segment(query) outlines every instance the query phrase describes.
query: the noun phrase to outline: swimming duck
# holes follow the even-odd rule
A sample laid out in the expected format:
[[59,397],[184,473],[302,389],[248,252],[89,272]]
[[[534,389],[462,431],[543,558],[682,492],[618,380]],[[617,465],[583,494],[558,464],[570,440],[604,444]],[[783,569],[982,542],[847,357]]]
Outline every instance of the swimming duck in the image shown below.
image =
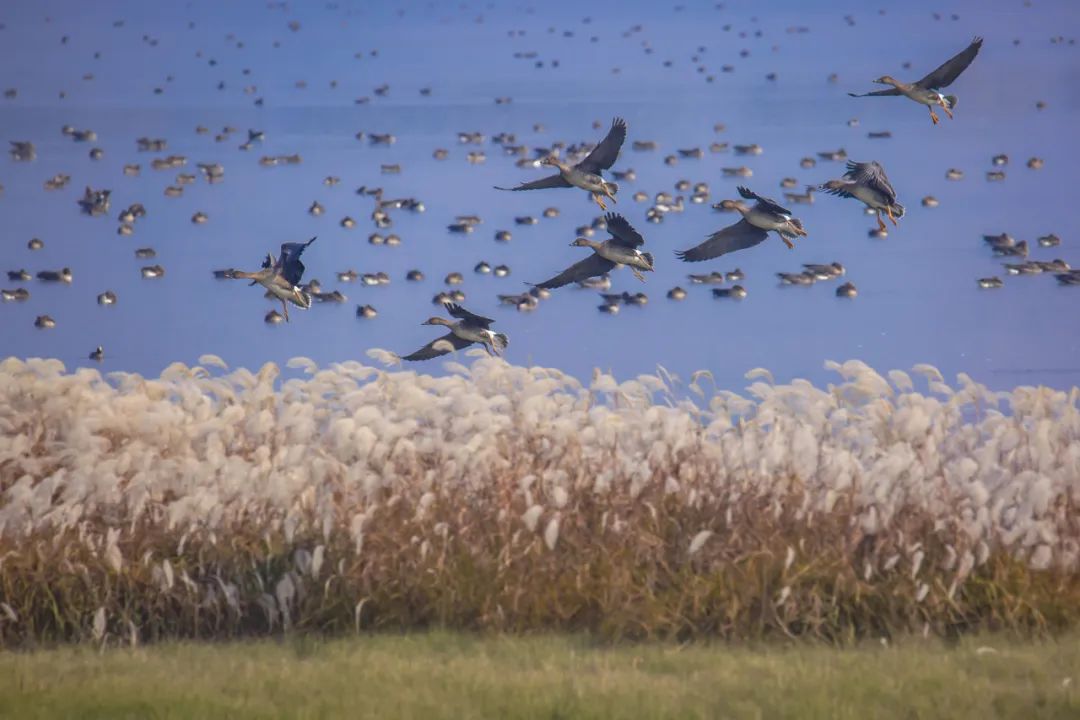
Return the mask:
[[729,298],[741,300],[747,296],[747,291],[742,285],[736,285],[731,288],[713,288],[712,293],[714,298]]
[[1039,237],[1037,241],[1040,246],[1046,248],[1059,246],[1061,243],[1061,238],[1052,233],[1047,235]]
[[781,272],[775,273],[783,285],[794,285],[807,286],[812,285],[816,282],[817,278],[815,274],[808,271],[797,273],[787,273]]
[[389,277],[384,273],[366,273],[361,276],[362,283],[367,286],[376,286],[389,284]]
[[801,194],[797,193],[785,192],[784,195],[786,201],[798,204],[813,204],[814,200],[814,194],[817,188],[813,186],[807,186],[805,192]]
[[842,161],[847,159],[847,152],[842,148],[835,151],[828,151],[818,152],[817,154],[820,159],[837,162]]
[[963,171],[955,168],[949,168],[946,173],[946,180],[953,181],[958,181],[963,179],[964,175]]
[[509,345],[507,335],[492,331],[490,327],[494,320],[473,314],[456,303],[446,303],[445,308],[452,317],[457,318],[459,322],[453,322],[437,316],[429,318],[423,325],[440,325],[449,328],[450,332],[401,359],[408,361],[426,360],[446,354],[454,350],[459,350],[475,343],[480,343],[490,355],[497,356]]
[[837,297],[853,298],[857,296],[857,288],[852,282],[847,282],[837,288],[835,293]]
[[973,61],[982,45],[982,38],[976,36],[969,46],[926,76],[914,83],[904,83],[896,80],[887,74],[874,81],[879,84],[892,85],[890,89],[859,94],[847,93],[853,97],[878,96],[904,96],[916,102],[927,106],[933,123],[938,125],[939,119],[934,110],[934,106],[940,106],[950,119],[954,117],[951,111],[956,105],[957,97],[943,95],[939,90],[950,85]]
[[69,268],[65,267],[59,271],[45,270],[37,273],[37,278],[42,281],[47,282],[61,282],[70,284],[73,279],[72,271]]
[[265,323],[274,325],[279,324],[285,319],[281,314],[275,310],[271,310],[265,315],[264,320]]
[[1008,164],[1009,160],[1009,156],[1006,154],[1001,154],[993,156],[992,161],[993,166],[1003,166]]
[[[347,296],[338,290],[335,290],[327,293],[315,292],[308,293],[312,300],[322,303],[329,303],[342,304],[348,301]],[[268,295],[276,297],[273,293],[267,292]],[[288,320],[287,315],[285,320]]]
[[616,294],[601,294],[602,299],[609,304],[620,304],[628,305],[643,306],[648,303],[648,296],[644,293],[639,292],[632,294],[626,291]]
[[364,305],[362,306],[357,306],[356,315],[361,318],[367,319],[371,319],[377,316],[377,311],[372,305]]
[[490,274],[492,269],[488,263],[484,261],[481,261],[474,266],[474,273],[481,274]]
[[99,362],[103,361],[104,357],[104,352],[103,347],[99,345],[88,355],[89,359]]
[[359,276],[356,270],[352,269],[347,269],[349,270],[338,272],[337,277],[340,282],[354,282]]
[[1003,287],[1004,283],[1000,278],[994,276],[992,277],[979,278],[978,283],[979,287],[983,289],[994,289]]
[[1009,275],[1024,275],[1039,274],[1043,272],[1043,266],[1037,262],[1024,262],[1022,263],[1004,263],[1003,265]]
[[97,303],[102,306],[113,305],[117,302],[117,296],[113,291],[107,290],[97,296]]
[[424,275],[422,271],[415,269],[407,272],[406,276],[406,280],[412,282],[420,282],[424,280]]
[[673,300],[677,301],[681,301],[685,299],[687,295],[687,293],[684,289],[679,286],[677,286],[668,291],[667,298]]
[[606,314],[613,315],[618,314],[620,310],[620,305],[616,303],[605,302],[598,306],[598,309],[602,312]]
[[15,289],[6,289],[0,290],[0,299],[5,302],[16,301],[24,301],[30,298],[30,294],[28,290],[24,288],[17,288]]
[[55,320],[48,315],[42,315],[36,317],[34,324],[35,327],[41,329],[50,329],[55,328],[56,324]]
[[997,182],[1004,181],[1006,176],[1005,171],[986,171],[986,181]]
[[723,272],[719,271],[716,271],[705,274],[690,274],[687,276],[691,283],[698,284],[722,284],[725,280],[725,276]]
[[41,239],[37,238],[32,238],[28,242],[27,246],[29,250],[34,251],[40,250],[44,248],[44,243]]
[[504,264],[500,264],[493,268],[493,274],[497,277],[506,277],[510,275],[511,271],[510,267]]
[[199,211],[192,216],[191,221],[194,224],[204,224],[208,221],[208,217],[204,212]]
[[803,264],[804,269],[814,275],[817,280],[824,280],[833,279],[845,274],[846,270],[843,265],[838,262],[834,262],[829,264]]
[[512,235],[510,231],[504,230],[500,230],[495,233],[494,239],[498,242],[508,242],[512,239]]
[[734,152],[738,155],[759,155],[763,153],[763,149],[759,144],[753,143],[754,144],[743,145],[737,144],[733,146]]
[[753,173],[749,167],[743,166],[732,168],[721,168],[723,175],[727,177],[752,177]]
[[1028,169],[1037,170],[1044,168],[1045,161],[1041,158],[1037,157],[1033,157],[1028,160],[1027,165]]
[[144,278],[151,279],[159,278],[164,276],[165,270],[161,265],[155,264],[156,265],[146,266],[141,269],[141,273]]
[[16,271],[7,271],[7,276],[10,281],[21,282],[29,281],[33,278],[30,273],[24,269],[21,269]]
[[1028,253],[1028,245],[1027,241],[1020,241],[1012,245],[997,245],[993,246],[993,251],[995,255],[1004,256],[1027,257]]
[[753,208],[740,201],[735,201],[734,206],[743,216],[739,222],[715,233],[698,246],[685,251],[677,251],[675,256],[686,262],[700,262],[754,246],[765,240],[770,230],[777,232],[789,249],[795,247],[790,239],[807,235],[800,221],[792,216],[790,211],[780,206],[776,201],[760,196],[743,186],[739,186],[738,190],[742,198],[757,200]]
[[444,283],[448,285],[459,285],[464,282],[464,278],[461,272],[451,272],[445,276]]
[[735,270],[727,272],[725,276],[726,280],[730,282],[736,282],[745,279],[745,274],[740,268],[736,268]]
[[886,213],[893,225],[897,225],[897,218],[903,217],[905,212],[904,206],[897,202],[896,193],[888,179],[883,167],[875,161],[861,163],[848,161],[847,170],[842,179],[829,181],[820,187],[827,193],[838,196],[858,199],[876,213],[879,229],[884,230],[886,226],[881,216],[882,211]]
[[625,121],[616,117],[607,135],[583,160],[573,166],[560,161],[552,155],[547,156],[539,163],[558,168],[559,173],[540,180],[524,183],[512,188],[497,187],[495,189],[517,191],[552,188],[577,187],[590,193],[591,197],[602,209],[607,210],[603,198],[607,197],[616,202],[617,184],[603,180],[601,173],[613,165],[625,140],[627,129]]
[[322,215],[324,211],[324,207],[317,201],[313,201],[308,209],[308,213],[314,216]]
[[578,288],[592,290],[608,290],[611,286],[611,279],[607,272],[596,277],[592,277],[577,281]]
[[539,298],[530,291],[525,293],[514,295],[496,295],[501,304],[514,306],[520,312],[529,312],[535,310],[539,303]]
[[249,279],[265,287],[268,292],[281,301],[285,320],[288,321],[288,303],[290,302],[303,309],[310,309],[312,296],[298,287],[305,268],[300,258],[305,249],[316,240],[315,236],[305,243],[285,243],[281,245],[279,258],[275,260],[272,254],[268,254],[260,270],[255,272],[233,271],[232,277],[238,279]]
[[571,243],[571,247],[590,247],[594,254],[576,263],[551,279],[534,285],[539,288],[552,289],[561,287],[573,282],[578,282],[607,273],[619,265],[627,265],[639,280],[645,281],[641,271],[653,271],[653,258],[651,254],[641,252],[638,248],[644,244],[644,239],[622,215],[608,213],[605,217],[607,229],[612,237],[602,242],[596,242],[580,237]]

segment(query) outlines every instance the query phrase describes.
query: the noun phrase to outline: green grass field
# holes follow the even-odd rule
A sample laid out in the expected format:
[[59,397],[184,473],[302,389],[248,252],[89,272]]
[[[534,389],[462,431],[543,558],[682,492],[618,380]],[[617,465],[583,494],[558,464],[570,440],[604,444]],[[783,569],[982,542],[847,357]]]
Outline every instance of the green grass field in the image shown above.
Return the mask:
[[225,644],[187,643],[100,652],[86,647],[0,653],[0,717],[159,718],[659,718],[1080,718],[1080,638],[1073,636],[1045,642],[1015,642],[1002,637],[969,638],[956,645],[911,639],[892,647],[875,644],[845,649],[808,644],[760,647],[714,645],[627,645],[600,648],[574,637],[481,637],[436,632],[403,636],[388,635],[328,641],[305,638]]

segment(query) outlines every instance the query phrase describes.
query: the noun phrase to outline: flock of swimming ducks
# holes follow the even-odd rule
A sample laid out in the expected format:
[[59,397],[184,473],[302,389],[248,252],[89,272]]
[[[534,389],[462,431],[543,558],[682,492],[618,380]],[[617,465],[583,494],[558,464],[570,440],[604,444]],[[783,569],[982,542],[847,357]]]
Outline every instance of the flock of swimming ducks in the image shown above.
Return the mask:
[[[608,211],[608,203],[618,203],[619,182],[636,180],[634,170],[612,171],[629,131],[625,119],[615,117],[605,137],[593,146],[552,146],[540,159],[519,161],[521,167],[551,167],[558,171],[541,179],[498,190],[526,191],[576,188],[586,192],[605,214],[582,226],[571,246],[590,250],[590,254],[544,281],[530,284],[526,293],[498,295],[499,303],[530,311],[554,291],[572,284],[601,291],[610,289],[610,273],[624,266],[641,282],[655,267],[654,255],[642,250],[647,240],[622,214]],[[712,207],[723,212],[738,212],[740,220],[715,232],[698,245],[674,252],[677,259],[691,264],[751,249],[774,232],[789,249],[809,234],[798,217],[778,202],[740,184],[737,199],[724,200]],[[259,269],[250,272],[230,268],[213,271],[216,278],[249,280],[282,306],[266,315],[267,323],[289,322],[289,306],[306,310],[319,302],[345,302],[340,291],[324,292],[316,280],[305,283],[302,256],[318,238],[305,241],[283,243],[277,256],[268,253]],[[783,195],[791,203],[812,203],[815,191],[857,200],[877,219],[876,237],[887,234],[886,218],[895,227],[906,213],[882,165],[875,161],[856,162],[839,150],[819,153],[824,160],[847,161],[845,173],[840,178]],[[494,321],[463,308],[464,293],[456,289],[439,293],[434,299],[454,320],[433,316],[422,324],[447,327],[448,332],[400,359],[408,361],[428,360],[476,344],[496,356],[508,347],[508,337],[491,329]],[[886,74],[875,81],[890,88],[851,96],[903,97],[927,107],[933,124],[940,122],[935,107],[952,119],[958,98],[941,93],[974,61],[984,41],[976,37],[966,48],[917,82],[903,83]],[[1062,261],[1027,261],[1028,244],[1004,234],[984,238],[995,254],[1022,260],[1004,265],[1009,274],[1053,273],[1063,285],[1080,285],[1080,273]],[[362,187],[357,192],[374,201],[370,218],[377,231],[392,226],[392,211],[424,212],[423,203],[415,198],[386,199],[382,189]],[[690,284],[731,286],[711,288],[714,298],[745,299],[742,270],[687,275]],[[803,271],[776,274],[783,285],[806,285],[842,277],[846,271],[839,262],[803,265]],[[77,205],[88,216],[109,214],[111,190],[86,188]],[[603,313],[616,313],[622,305],[643,305],[649,301],[645,292],[601,293]],[[648,222],[661,222],[665,213],[682,211],[684,198],[661,193],[645,215]],[[118,234],[129,236],[146,209],[139,202],[120,211]],[[360,274],[350,270],[338,273],[338,281],[380,285],[391,281],[385,273]],[[32,141],[11,141],[10,156],[16,162],[32,162],[37,156]],[[72,283],[72,271],[67,268],[41,271],[36,276],[41,282]],[[451,233],[472,233],[481,219],[464,214],[447,227]],[[198,169],[209,184],[221,181],[225,169],[218,163],[199,163]],[[684,181],[676,190],[692,192],[691,203],[708,199],[708,186]],[[182,172],[164,194],[176,198],[197,176]],[[162,152],[168,146],[164,138],[138,138],[139,151]],[[153,168],[183,168],[187,158],[172,155],[152,160]],[[300,155],[262,156],[262,166],[301,163]],[[0,290],[2,301],[26,301],[31,295],[25,287]],[[94,131],[64,127],[63,133],[78,142],[95,142]],[[392,134],[358,134],[357,139],[388,146],[397,140]],[[511,269],[480,261],[473,270],[507,277]],[[398,245],[400,238],[375,232],[368,238],[371,244]],[[47,190],[62,189],[71,177],[58,174],[44,183]],[[848,281],[836,289],[837,297],[855,298],[858,289]],[[263,132],[249,129],[243,150],[265,140]],[[140,269],[145,278],[161,277],[166,270],[156,263]],[[759,144],[733,146],[737,155],[761,154]],[[748,167],[723,168],[725,176],[750,177]],[[27,270],[6,273],[12,283],[32,280]],[[116,304],[116,294],[108,290],[96,298],[100,305]],[[56,327],[53,318],[43,314],[34,320],[37,328]],[[1000,277],[979,278],[981,288],[1001,287]],[[677,286],[666,293],[669,300],[680,301],[688,292]],[[357,308],[358,317],[376,317],[375,307],[366,304]],[[478,144],[485,139],[465,132],[458,139],[465,144]],[[134,254],[142,260],[156,257],[153,248],[138,248]],[[679,149],[679,157],[702,157],[701,148]],[[1061,240],[1052,235],[1038,239],[1042,247],[1055,247]],[[469,163],[481,163],[486,158],[480,150],[468,153]],[[448,287],[462,284],[460,272],[445,277]],[[312,215],[322,215],[326,209],[316,201],[307,210]],[[197,211],[190,220],[197,225],[208,221],[208,215]],[[124,175],[139,175],[139,165],[124,165]],[[383,174],[400,173],[400,165],[382,165]],[[649,141],[634,141],[634,150],[651,150]],[[105,350],[98,345],[89,358],[102,361]],[[495,238],[502,243],[511,239],[510,231],[500,230]],[[424,280],[421,270],[411,270],[406,280]],[[536,217],[517,217],[518,225],[535,224]],[[508,134],[496,140],[509,148],[515,140]],[[341,227],[354,227],[357,221],[347,216],[340,221]],[[787,191],[797,188],[793,178],[780,183]],[[443,148],[433,152],[436,161],[448,157]],[[597,231],[607,231],[607,239],[590,240]],[[1037,170],[1043,161],[1033,157],[1028,166]],[[234,128],[224,128],[219,140],[238,131]],[[1008,163],[1007,156],[994,157],[995,166]],[[558,209],[546,208],[544,217],[558,216]],[[332,186],[341,181],[330,175],[323,182]],[[806,158],[801,166],[814,167],[814,158]],[[952,170],[946,178],[959,179],[963,174]],[[937,201],[927,196],[922,205],[931,207]],[[728,148],[726,143],[714,144],[713,152]],[[664,161],[669,165],[678,161],[674,154]],[[200,126],[196,132],[206,135],[210,130]],[[634,200],[648,199],[643,193],[636,193]]]

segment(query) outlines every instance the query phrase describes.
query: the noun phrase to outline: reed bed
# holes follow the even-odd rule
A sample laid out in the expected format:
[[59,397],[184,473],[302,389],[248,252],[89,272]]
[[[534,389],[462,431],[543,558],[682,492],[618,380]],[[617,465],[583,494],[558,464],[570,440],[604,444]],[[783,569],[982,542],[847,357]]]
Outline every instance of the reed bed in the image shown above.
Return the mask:
[[218,357],[204,356],[196,368],[174,363],[157,379],[83,369],[68,373],[59,361],[10,358],[0,363],[0,647],[83,640],[107,644],[304,632],[337,634],[432,627],[517,632],[584,631],[603,638],[746,639],[805,636],[833,642],[914,632],[951,636],[976,629],[1044,633],[1077,626],[1080,604],[1080,392],[1026,387],[995,393],[961,374],[952,386],[930,365],[880,375],[861,362],[829,363],[839,380],[822,389],[803,381],[777,385],[766,370],[751,371],[745,395],[715,388],[706,372],[681,381],[662,370],[622,382],[598,371],[588,384],[560,372],[473,356],[469,365],[450,361],[445,377],[351,362],[320,368],[304,357],[290,361],[294,377],[284,378],[276,365],[230,371]]

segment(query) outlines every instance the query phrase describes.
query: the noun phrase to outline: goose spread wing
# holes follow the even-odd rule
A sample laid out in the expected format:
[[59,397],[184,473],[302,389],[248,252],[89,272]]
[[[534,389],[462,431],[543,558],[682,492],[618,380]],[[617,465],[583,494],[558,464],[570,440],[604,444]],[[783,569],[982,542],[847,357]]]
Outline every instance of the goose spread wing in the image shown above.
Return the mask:
[[418,361],[425,360],[444,355],[450,352],[450,348],[446,346],[447,342],[454,350],[460,350],[472,344],[472,342],[459,337],[451,332],[431,342],[409,355],[400,358],[406,361]]
[[607,170],[613,165],[626,138],[627,128],[626,122],[621,118],[615,118],[607,135],[590,153],[585,159],[578,163],[577,168],[585,172],[598,173],[602,170]]
[[618,244],[634,248],[641,246],[645,241],[642,235],[635,229],[631,225],[622,215],[614,213],[608,213],[605,217],[607,225],[607,229]]
[[968,47],[944,63],[915,84],[921,87],[929,89],[940,89],[946,87],[956,80],[959,75],[970,65],[977,55],[983,42],[982,37],[975,37]]
[[688,250],[675,252],[678,258],[687,262],[698,262],[715,258],[723,255],[755,246],[765,240],[768,232],[757,227],[742,219],[740,221],[711,235],[707,240],[695,247]]
[[601,275],[613,269],[616,264],[594,253],[587,258],[576,263],[554,277],[535,286],[544,289],[553,289],[561,287],[573,282],[578,282]]

